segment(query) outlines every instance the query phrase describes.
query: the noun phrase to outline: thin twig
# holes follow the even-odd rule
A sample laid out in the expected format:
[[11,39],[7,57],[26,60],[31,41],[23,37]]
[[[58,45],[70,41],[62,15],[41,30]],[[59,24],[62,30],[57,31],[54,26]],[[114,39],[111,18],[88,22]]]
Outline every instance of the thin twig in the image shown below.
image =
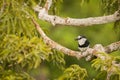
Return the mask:
[[50,8],[52,4],[52,0],[47,0],[44,6],[44,8],[46,9],[47,13]]

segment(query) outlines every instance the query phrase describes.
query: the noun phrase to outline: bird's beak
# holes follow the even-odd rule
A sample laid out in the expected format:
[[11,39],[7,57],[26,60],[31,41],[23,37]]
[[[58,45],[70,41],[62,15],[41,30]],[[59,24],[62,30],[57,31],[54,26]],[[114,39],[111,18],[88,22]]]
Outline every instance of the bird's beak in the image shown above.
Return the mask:
[[73,39],[76,41],[79,39],[77,38]]

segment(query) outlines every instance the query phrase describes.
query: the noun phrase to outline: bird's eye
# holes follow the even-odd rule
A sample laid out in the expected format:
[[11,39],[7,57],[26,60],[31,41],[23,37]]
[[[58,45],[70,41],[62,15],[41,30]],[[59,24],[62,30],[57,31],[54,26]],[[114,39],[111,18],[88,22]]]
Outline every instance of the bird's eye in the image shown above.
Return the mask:
[[78,39],[83,39],[81,37]]

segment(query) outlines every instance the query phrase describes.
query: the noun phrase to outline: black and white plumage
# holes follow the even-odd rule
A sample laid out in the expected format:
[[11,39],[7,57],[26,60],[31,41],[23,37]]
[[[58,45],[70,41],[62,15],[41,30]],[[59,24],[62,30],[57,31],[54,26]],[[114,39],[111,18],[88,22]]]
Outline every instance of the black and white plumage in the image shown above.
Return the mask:
[[75,40],[79,41],[78,42],[78,49],[82,52],[83,52],[89,48],[89,44],[90,44],[86,37],[84,36],[78,36]]

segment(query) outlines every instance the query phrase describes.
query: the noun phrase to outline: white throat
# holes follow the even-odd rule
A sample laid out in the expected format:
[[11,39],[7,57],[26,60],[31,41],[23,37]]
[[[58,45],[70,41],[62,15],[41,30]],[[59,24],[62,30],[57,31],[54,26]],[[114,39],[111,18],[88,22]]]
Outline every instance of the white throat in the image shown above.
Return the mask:
[[78,41],[79,45],[83,45],[85,43],[86,39],[87,38],[83,38],[79,40]]

